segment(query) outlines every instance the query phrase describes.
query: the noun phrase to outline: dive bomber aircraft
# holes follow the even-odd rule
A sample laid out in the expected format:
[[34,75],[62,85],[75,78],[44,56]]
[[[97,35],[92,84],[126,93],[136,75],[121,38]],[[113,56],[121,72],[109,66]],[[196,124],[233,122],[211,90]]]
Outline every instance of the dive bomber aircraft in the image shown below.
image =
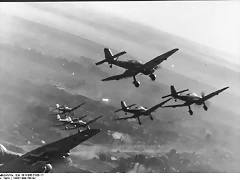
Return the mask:
[[69,130],[78,128],[79,132],[82,132],[82,129],[80,129],[81,127],[85,128],[90,129],[89,125],[94,122],[101,118],[102,117],[104,116],[102,115],[98,117],[93,119],[94,120],[91,120],[87,122],[85,122],[81,120],[73,122],[65,122],[62,124],[58,124],[53,126],[60,126],[65,125],[65,129],[61,129],[64,130]]
[[69,116],[64,117],[66,118],[61,118],[59,114],[57,114],[57,120],[60,122],[73,122],[81,120],[85,118],[86,117],[88,116],[86,115],[85,115],[81,117],[76,118],[72,118]]
[[73,111],[77,109],[86,103],[86,102],[83,103],[73,108],[68,107],[65,105],[61,106],[58,104],[56,104],[56,108],[52,110],[59,110],[59,112],[55,114],[51,114],[54,115],[61,114],[65,114],[66,117],[66,113],[72,113],[74,116],[74,112]]
[[154,75],[155,70],[159,68],[159,64],[161,63],[177,51],[180,49],[176,48],[174,49],[169,51],[159,56],[158,56],[146,63],[141,63],[141,62],[136,60],[122,61],[110,60],[109,63],[126,69],[126,71],[122,74],[109,77],[101,80],[102,81],[119,80],[121,79],[133,77],[133,84],[136,86],[134,87],[139,87],[140,83],[140,82],[136,80],[136,75],[141,74],[147,75],[152,79],[150,80],[155,81],[156,77],[155,73]]
[[70,155],[70,150],[92,137],[99,133],[102,129],[92,129],[77,133],[68,137],[64,138],[54,142],[40,147],[36,149],[26,153],[22,155],[9,151],[5,147],[1,146],[0,157],[0,171],[2,173],[49,173],[52,169],[52,165],[57,159],[61,159],[66,157]]
[[121,102],[122,106],[122,110],[125,112],[132,113],[133,115],[133,116],[121,118],[115,119],[116,120],[124,120],[132,118],[137,118],[138,120],[139,125],[141,125],[141,122],[139,118],[141,116],[149,116],[152,121],[153,119],[152,115],[151,113],[155,111],[159,108],[161,107],[167,102],[173,98],[170,98],[156,105],[149,109],[145,108],[141,106],[136,108],[137,109],[131,109],[127,108],[126,103],[123,101]]
[[[189,93],[185,95],[179,95],[179,92],[177,92],[176,91],[174,86],[172,86],[170,87],[171,91],[171,94],[166,96],[161,97],[164,98],[172,96],[175,100],[178,99],[186,102],[184,104],[172,105],[164,106],[161,108],[170,107],[174,108],[179,107],[188,106],[189,110],[190,111],[188,111],[190,115],[193,115],[193,112],[190,106],[193,104],[199,105],[203,105],[204,110],[207,111],[208,109],[208,108],[205,103],[207,100],[211,98],[229,88],[230,87],[225,87],[221,89],[211,93],[205,96],[203,92],[200,97],[197,94],[193,93]],[[182,92],[187,91],[185,90],[181,91],[180,92]]]

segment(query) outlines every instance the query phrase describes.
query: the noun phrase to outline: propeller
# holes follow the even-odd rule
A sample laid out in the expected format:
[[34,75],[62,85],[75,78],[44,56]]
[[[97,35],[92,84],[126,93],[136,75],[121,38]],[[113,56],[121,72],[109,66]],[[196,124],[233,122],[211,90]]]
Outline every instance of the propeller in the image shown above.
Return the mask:
[[[210,101],[206,101],[204,102],[207,107],[209,107],[211,105]],[[205,96],[205,92],[201,92],[201,98],[204,98]],[[197,107],[201,107],[201,105],[197,105]]]
[[159,65],[153,68],[155,70],[163,68],[161,67],[163,66]]

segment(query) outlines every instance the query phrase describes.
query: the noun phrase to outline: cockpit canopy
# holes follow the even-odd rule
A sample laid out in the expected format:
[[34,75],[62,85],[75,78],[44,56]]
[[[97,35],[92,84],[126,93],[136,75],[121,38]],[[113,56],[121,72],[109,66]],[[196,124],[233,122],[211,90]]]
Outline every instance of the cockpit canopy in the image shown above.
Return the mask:
[[135,64],[142,64],[142,62],[137,60],[129,60],[127,61]]
[[140,107],[136,107],[136,109],[142,110],[146,110],[147,109],[142,106],[138,106]]
[[201,97],[195,93],[187,93],[186,95],[190,96],[199,97]]

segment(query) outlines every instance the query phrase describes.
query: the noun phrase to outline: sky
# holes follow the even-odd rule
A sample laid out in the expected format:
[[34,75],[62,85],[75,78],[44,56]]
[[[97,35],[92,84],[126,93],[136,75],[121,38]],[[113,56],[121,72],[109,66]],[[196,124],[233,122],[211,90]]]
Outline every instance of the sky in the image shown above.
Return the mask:
[[136,2],[132,1],[118,2],[114,2],[102,2],[86,3],[87,6],[100,10],[104,10],[106,12],[114,13],[122,17],[135,21],[140,22],[159,29],[163,31],[171,33],[217,49],[228,53],[236,57],[240,58],[240,1],[197,1],[193,2],[185,1],[149,1],[151,2],[141,1]]

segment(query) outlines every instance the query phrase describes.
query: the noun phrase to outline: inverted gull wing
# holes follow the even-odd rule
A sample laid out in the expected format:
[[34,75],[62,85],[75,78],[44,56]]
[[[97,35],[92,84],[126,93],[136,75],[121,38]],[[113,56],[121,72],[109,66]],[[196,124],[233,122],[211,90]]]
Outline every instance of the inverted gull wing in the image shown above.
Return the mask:
[[177,48],[175,49],[174,49],[163,54],[151,60],[143,65],[145,69],[152,69],[159,65],[161,63],[177,51],[180,49]]
[[[11,161],[1,166],[0,167],[0,171],[5,173],[12,172],[24,172],[28,171],[26,170],[27,164],[30,169],[38,163],[43,164],[53,163],[55,159],[57,159],[61,157],[75,147],[92,137],[97,134],[102,130],[100,129],[90,129],[90,130],[77,133],[68,137],[59,140],[49,144],[40,147],[23,155],[15,160],[14,161],[14,162]],[[23,167],[25,168],[21,168],[21,166]]]
[[94,119],[87,122],[86,125],[87,126],[92,123],[96,121],[102,117],[104,116],[102,115]]
[[130,70],[126,70],[123,74],[113,76],[100,80],[103,81],[118,80],[132,77],[137,75],[139,72]]
[[173,98],[170,98],[154,106],[146,111],[146,113],[149,112],[153,112],[164,105],[166,103],[172,99]]
[[132,116],[131,117],[127,117],[115,119],[116,120],[124,120],[132,118],[136,118]]
[[229,88],[230,87],[227,87],[223,88],[214,92],[209,94],[205,96],[200,100],[205,101],[217,95],[225,90]]
[[71,109],[71,111],[73,111],[85,104],[87,103],[85,102]]
[[174,105],[162,106],[162,108],[169,107],[175,108],[178,107],[188,106],[188,104],[177,104],[179,105]]

